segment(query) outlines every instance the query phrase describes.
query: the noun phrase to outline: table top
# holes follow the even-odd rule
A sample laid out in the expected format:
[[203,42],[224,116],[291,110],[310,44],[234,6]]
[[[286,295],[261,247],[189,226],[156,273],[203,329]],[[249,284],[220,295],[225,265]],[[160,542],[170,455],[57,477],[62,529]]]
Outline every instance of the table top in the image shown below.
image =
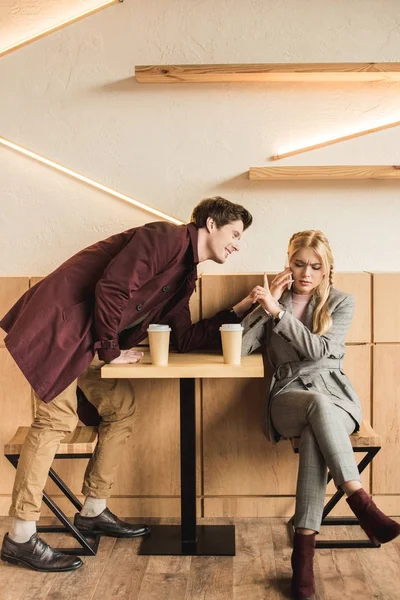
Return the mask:
[[240,365],[229,365],[224,363],[222,355],[217,353],[189,353],[185,354],[169,353],[169,364],[165,366],[156,366],[151,363],[149,352],[145,351],[144,357],[140,363],[132,364],[107,364],[101,368],[101,378],[127,378],[131,379],[176,378],[262,378],[264,374],[262,354],[254,354],[242,357]]

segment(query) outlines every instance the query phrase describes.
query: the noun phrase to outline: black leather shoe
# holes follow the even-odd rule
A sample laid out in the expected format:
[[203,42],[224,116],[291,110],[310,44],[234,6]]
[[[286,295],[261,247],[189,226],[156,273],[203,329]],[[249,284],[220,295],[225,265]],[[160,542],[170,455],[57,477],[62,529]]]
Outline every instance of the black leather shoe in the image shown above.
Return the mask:
[[22,565],[37,571],[50,572],[61,572],[75,570],[81,567],[83,563],[79,557],[65,554],[57,551],[53,549],[43,540],[36,533],[32,535],[29,541],[24,543],[18,543],[12,540],[7,533],[4,537],[1,552],[1,559],[6,562],[16,565]]
[[149,534],[151,530],[150,526],[144,524],[142,525],[134,525],[122,521],[107,508],[97,517],[86,517],[82,516],[78,513],[75,515],[74,524],[82,533],[102,534],[108,536],[126,538],[130,538],[142,536]]

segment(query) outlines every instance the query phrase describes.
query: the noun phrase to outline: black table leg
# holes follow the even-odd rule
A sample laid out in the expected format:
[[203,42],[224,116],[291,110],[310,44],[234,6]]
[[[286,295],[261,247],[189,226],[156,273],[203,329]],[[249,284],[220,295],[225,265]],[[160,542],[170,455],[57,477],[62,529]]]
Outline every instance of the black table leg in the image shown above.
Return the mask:
[[233,525],[225,526],[197,526],[196,521],[196,424],[195,401],[195,378],[180,379],[180,449],[181,471],[181,526],[174,526],[166,525],[152,526],[152,533],[142,540],[139,554],[146,555],[235,555],[235,529]]
[[195,544],[197,540],[196,521],[196,425],[195,402],[195,379],[180,379],[180,447],[181,451],[180,455],[181,465],[181,515],[182,543],[186,545]]

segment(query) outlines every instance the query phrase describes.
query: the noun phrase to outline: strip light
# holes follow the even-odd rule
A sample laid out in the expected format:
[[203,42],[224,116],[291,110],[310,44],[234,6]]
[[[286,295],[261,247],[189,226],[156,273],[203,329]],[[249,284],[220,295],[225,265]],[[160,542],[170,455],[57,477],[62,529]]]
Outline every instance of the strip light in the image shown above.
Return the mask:
[[43,157],[20,146],[1,137],[0,138],[0,144],[18,152],[41,163],[54,169],[59,172],[63,173],[117,198],[125,201],[135,206],[136,207],[152,214],[172,223],[179,225],[184,224],[184,222],[179,220],[153,208],[130,197],[82,175],[49,159]]
[[363,130],[344,136],[336,138],[329,139],[316,144],[303,147],[299,148],[272,156],[270,160],[278,160],[309,151],[352,139],[380,131],[395,127],[400,125],[400,121],[397,121],[384,124],[367,130]]
[[64,21],[56,25],[52,26],[17,43],[0,50],[0,57],[18,48],[36,40],[65,26],[73,23],[87,16],[89,16],[101,10],[106,7],[116,3],[123,2],[123,0],[107,0],[99,5],[87,10]]

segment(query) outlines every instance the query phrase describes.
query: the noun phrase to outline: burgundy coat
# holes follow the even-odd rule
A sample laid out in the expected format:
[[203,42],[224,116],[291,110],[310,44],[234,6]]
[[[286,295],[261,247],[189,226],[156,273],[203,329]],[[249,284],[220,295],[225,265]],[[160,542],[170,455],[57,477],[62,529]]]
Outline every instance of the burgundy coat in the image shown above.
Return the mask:
[[[178,226],[164,222],[154,222],[114,235],[79,252],[26,292],[0,321],[0,325],[7,333],[4,343],[36,393],[44,402],[50,402],[78,377],[88,367],[97,349],[100,360],[110,361],[120,354],[120,350],[134,347],[147,336],[148,323],[172,324],[172,343],[179,352],[215,347],[219,340],[218,329],[221,323],[238,321],[235,314],[227,310],[219,312],[215,317],[192,324],[188,304],[196,285],[198,256],[197,244],[198,232],[194,224]],[[137,326],[128,328],[143,315],[146,316]]]

